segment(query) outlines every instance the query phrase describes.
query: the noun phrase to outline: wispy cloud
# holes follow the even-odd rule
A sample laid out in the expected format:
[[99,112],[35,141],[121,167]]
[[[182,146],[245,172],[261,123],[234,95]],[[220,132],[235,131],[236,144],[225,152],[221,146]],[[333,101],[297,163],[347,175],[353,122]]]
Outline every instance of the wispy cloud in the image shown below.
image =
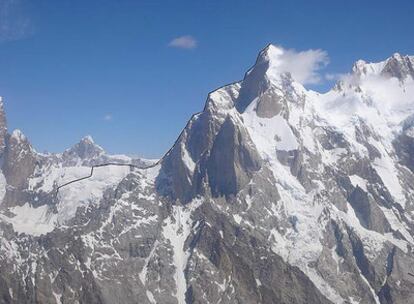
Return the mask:
[[184,49],[193,49],[197,47],[197,40],[193,37],[189,35],[184,35],[186,36],[182,36],[175,38],[169,42],[168,46],[171,47],[179,48]]
[[111,121],[113,117],[112,118],[112,114],[107,114],[102,118],[106,121]]
[[11,41],[16,40],[23,39],[31,35],[34,31],[34,27],[31,19],[27,10],[27,3],[23,0],[0,0],[0,42]]
[[341,73],[327,73],[326,75],[325,73],[325,78],[330,81],[334,81],[341,80],[345,77],[347,76],[347,74]]
[[320,74],[320,70],[326,66],[329,62],[329,58],[327,52],[323,50],[318,49],[314,50],[312,49],[298,52],[298,51],[291,49],[283,49],[283,51],[280,55],[280,69],[291,73],[292,77],[297,81],[303,84],[317,84],[321,82],[323,78]]

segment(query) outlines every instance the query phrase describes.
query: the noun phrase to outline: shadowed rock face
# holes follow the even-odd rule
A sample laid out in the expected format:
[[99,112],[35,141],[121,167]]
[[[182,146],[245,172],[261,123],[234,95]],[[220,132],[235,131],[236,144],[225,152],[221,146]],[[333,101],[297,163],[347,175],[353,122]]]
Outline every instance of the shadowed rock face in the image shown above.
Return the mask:
[[[4,132],[4,151],[1,157],[4,181],[0,178],[0,199],[0,303],[180,303],[275,303],[298,304],[341,303],[394,304],[411,303],[414,296],[414,193],[412,112],[399,123],[377,124],[389,117],[381,116],[372,121],[362,112],[349,113],[349,109],[376,108],[374,97],[368,98],[363,79],[373,73],[386,77],[397,77],[400,88],[410,92],[409,64],[397,55],[379,64],[356,63],[352,77],[356,83],[343,83],[325,95],[309,92],[286,72],[278,70],[282,49],[269,45],[260,53],[255,65],[240,82],[228,85],[210,93],[203,111],[192,117],[171,149],[156,166],[145,167],[146,161],[108,155],[88,137],[62,154],[37,154],[20,131],[7,135],[4,114],[0,111],[0,138]],[[128,169],[117,178],[118,171],[100,171],[95,178],[72,184],[55,195],[56,185],[71,176],[79,177],[89,173],[90,165],[107,162],[143,164],[143,169]],[[383,115],[381,107],[374,110],[379,115]]]
[[377,204],[371,200],[366,192],[362,188],[356,187],[351,193],[348,198],[349,202],[353,208],[362,226],[370,230],[377,231],[381,233],[385,233],[390,232],[390,226]]
[[236,107],[239,112],[243,112],[250,104],[255,98],[259,96],[267,90],[271,85],[266,76],[266,72],[268,71],[270,64],[269,60],[267,58],[267,49],[264,49],[259,55],[254,66],[246,73],[238,98],[237,97]]
[[229,117],[225,121],[215,139],[207,164],[207,173],[211,190],[213,196],[234,195],[238,193],[250,180],[253,174],[260,169],[261,164],[261,160],[257,151],[255,150],[247,131],[239,127],[236,122]]
[[26,137],[19,131],[16,131],[12,133],[12,135],[7,137],[6,142],[6,146],[4,156],[3,166],[2,170],[6,178],[8,184],[17,189],[23,189],[26,185],[27,187],[28,177],[33,174],[36,163],[36,158],[32,148]]
[[398,154],[403,165],[407,166],[413,173],[414,171],[414,126],[409,126],[403,131],[395,141],[394,144],[395,149]]
[[382,75],[390,77],[395,77],[399,79],[399,80],[403,80],[408,76],[414,77],[414,65],[413,67],[414,60],[408,56],[401,56],[400,54],[396,53],[388,60],[381,73]]

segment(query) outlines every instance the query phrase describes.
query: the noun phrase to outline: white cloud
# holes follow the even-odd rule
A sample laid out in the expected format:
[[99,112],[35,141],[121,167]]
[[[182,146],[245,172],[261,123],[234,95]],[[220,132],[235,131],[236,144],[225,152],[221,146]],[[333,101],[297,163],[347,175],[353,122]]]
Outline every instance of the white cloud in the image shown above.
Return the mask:
[[277,46],[273,56],[275,56],[278,63],[277,70],[285,72],[289,72],[295,80],[303,84],[317,84],[321,82],[322,78],[319,72],[323,68],[329,63],[329,58],[327,52],[321,49],[301,51],[299,52],[293,49],[284,49],[278,46]]
[[342,80],[345,76],[346,78],[346,74],[340,73],[326,73],[325,75],[325,79],[330,80],[328,81],[333,81]]
[[173,40],[169,42],[168,46],[171,47],[186,49],[193,49],[197,47],[197,42],[195,38],[189,35],[184,35],[186,36],[181,36],[173,39]]
[[102,118],[106,121],[111,121],[112,119],[112,115],[111,114],[107,114]]

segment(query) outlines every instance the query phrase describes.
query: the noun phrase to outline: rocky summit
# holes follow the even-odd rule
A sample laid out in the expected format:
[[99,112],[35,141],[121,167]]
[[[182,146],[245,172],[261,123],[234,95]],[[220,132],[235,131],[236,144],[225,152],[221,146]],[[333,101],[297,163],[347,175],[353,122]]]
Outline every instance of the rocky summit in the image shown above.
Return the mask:
[[[307,89],[283,69],[283,49],[271,44],[261,51],[255,63],[242,80],[222,87],[209,94],[203,111],[192,116],[173,146],[159,161],[136,159],[122,155],[109,155],[88,136],[62,154],[43,154],[36,152],[27,138],[19,131],[8,132],[2,101],[0,105],[0,303],[132,303],[285,303],[414,304],[414,57],[395,54],[381,62],[371,64],[361,60],[325,94]],[[106,163],[135,165],[95,167],[92,176],[59,188],[63,184],[90,175],[92,166]]]

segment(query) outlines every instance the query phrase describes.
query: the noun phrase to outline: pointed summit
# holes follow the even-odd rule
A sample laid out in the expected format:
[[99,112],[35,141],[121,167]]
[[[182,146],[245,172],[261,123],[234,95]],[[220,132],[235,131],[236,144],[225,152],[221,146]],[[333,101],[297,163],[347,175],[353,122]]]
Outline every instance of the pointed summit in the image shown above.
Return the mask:
[[281,75],[287,73],[286,67],[283,67],[283,55],[287,52],[283,48],[272,44],[267,45],[259,54],[256,61],[255,65],[247,72],[246,77],[253,72],[258,70],[262,73],[262,77],[264,77],[270,81],[278,81]]
[[82,160],[86,160],[95,158],[105,153],[103,148],[96,144],[95,143],[93,139],[90,135],[89,135],[82,138],[79,143],[78,143],[71,148],[65,151],[64,154],[69,157],[69,156],[78,158]]
[[260,52],[257,59],[256,64],[261,64],[259,63],[267,62],[275,65],[280,64],[280,56],[284,54],[284,49],[278,46],[271,44],[269,44],[262,50]]
[[255,64],[246,74],[242,83],[239,96],[236,102],[236,106],[239,112],[243,112],[251,103],[256,98],[262,95],[272,87],[283,87],[287,80],[290,84],[293,80],[290,74],[281,68],[282,61],[281,57],[285,51],[281,48],[271,44],[270,44],[260,52],[258,56]]
[[285,107],[286,102],[294,101],[292,96],[297,96],[294,92],[295,88],[303,88],[300,84],[295,82],[289,70],[290,67],[285,60],[291,60],[284,57],[292,56],[285,54],[290,51],[274,45],[270,44],[259,53],[255,64],[246,74],[241,84],[239,95],[235,103],[237,110],[242,113],[251,105],[253,101],[257,99],[256,106],[257,114],[262,117],[272,117],[280,113]]
[[95,145],[95,142],[91,135],[87,135],[81,139],[80,143],[86,144],[89,145]]
[[80,142],[76,145],[75,146],[77,149],[78,154],[82,159],[89,158],[99,155],[104,153],[104,149],[101,146],[97,145],[93,139],[90,135],[86,135],[88,136],[83,137]]

